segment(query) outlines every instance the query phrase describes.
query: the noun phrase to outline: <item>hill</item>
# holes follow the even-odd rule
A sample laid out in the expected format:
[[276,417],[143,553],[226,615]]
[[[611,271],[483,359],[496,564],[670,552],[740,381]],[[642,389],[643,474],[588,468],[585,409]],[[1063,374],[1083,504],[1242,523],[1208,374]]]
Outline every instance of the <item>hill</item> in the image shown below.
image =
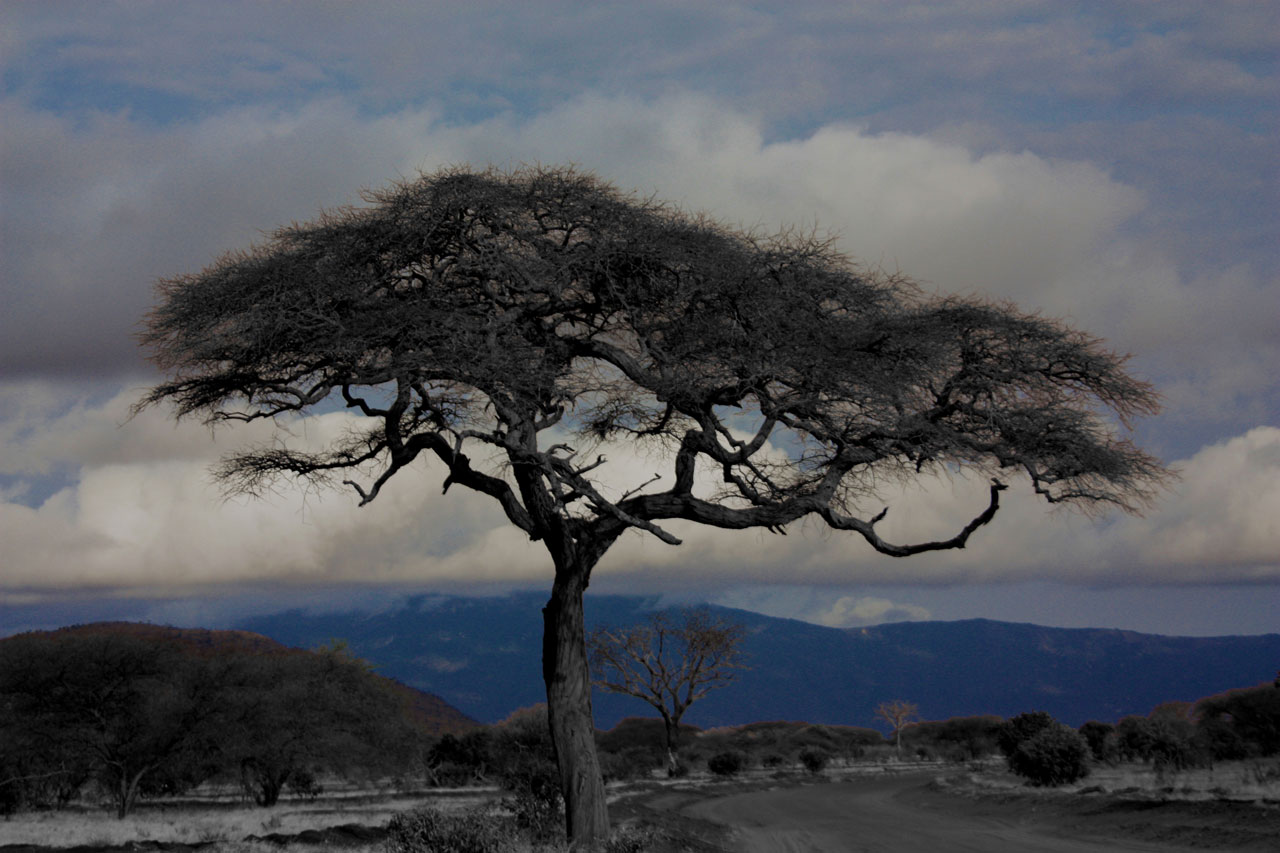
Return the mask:
[[[145,623],[121,622],[99,622],[66,627],[48,632],[32,632],[36,634],[64,635],[71,634],[116,635],[140,638],[152,642],[178,645],[189,655],[215,658],[221,655],[268,655],[311,654],[304,649],[290,646],[260,633],[242,630],[216,630],[181,628]],[[381,674],[376,674],[390,690],[403,698],[410,718],[423,730],[431,734],[462,733],[477,726],[477,722],[437,696],[410,686]],[[1,645],[13,638],[2,638]],[[323,643],[309,644],[313,648]]]
[[[874,707],[882,701],[900,698],[915,702],[926,719],[1043,710],[1074,726],[1091,719],[1112,721],[1129,714],[1144,714],[1165,700],[1191,700],[1271,678],[1280,659],[1280,634],[1222,637],[1172,637],[1106,629],[1066,629],[984,620],[894,623],[859,629],[836,629],[727,608],[712,609],[747,626],[745,646],[752,667],[733,685],[693,705],[684,722],[705,728],[768,720],[801,720],[832,725],[875,726]],[[492,599],[415,595],[382,612],[308,613],[299,609],[243,620],[237,626],[293,645],[313,646],[338,636],[348,641],[354,654],[374,663],[383,674],[439,696],[472,718],[495,723],[516,708],[545,701],[540,671],[543,594],[520,593]],[[656,606],[656,599],[630,596],[588,596],[587,624],[630,625]],[[597,727],[608,730],[625,717],[647,714],[648,705],[628,697],[597,693],[594,703]]]

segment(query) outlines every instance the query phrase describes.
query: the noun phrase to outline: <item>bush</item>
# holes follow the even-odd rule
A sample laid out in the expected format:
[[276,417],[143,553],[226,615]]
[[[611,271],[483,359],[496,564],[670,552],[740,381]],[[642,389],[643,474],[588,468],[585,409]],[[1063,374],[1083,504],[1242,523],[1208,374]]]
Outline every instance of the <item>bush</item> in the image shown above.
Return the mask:
[[1021,744],[1029,740],[1040,732],[1058,724],[1049,713],[1041,711],[1021,713],[1001,724],[996,734],[997,745],[1003,755],[1008,759],[1012,759]]
[[536,841],[545,841],[557,838],[564,830],[564,813],[557,766],[543,756],[527,755],[511,761],[501,780],[501,787],[512,795],[502,801],[514,816],[516,825]]
[[1089,746],[1093,758],[1099,761],[1104,761],[1109,758],[1111,737],[1116,728],[1111,724],[1095,721],[1090,721],[1083,724],[1078,730]]
[[385,850],[389,853],[514,853],[518,849],[514,835],[509,828],[499,817],[477,811],[448,814],[432,808],[427,808],[395,815],[389,823]]
[[1144,717],[1130,716],[1120,720],[1116,726],[1114,743],[1119,756],[1125,761],[1147,761],[1152,758],[1155,739],[1154,722]]
[[739,753],[731,751],[725,751],[717,754],[708,759],[707,764],[708,770],[717,776],[730,777],[738,773],[743,767],[743,756]]
[[1009,760],[1010,770],[1027,779],[1034,785],[1053,786],[1072,783],[1087,776],[1089,772],[1088,757],[1090,753],[1088,744],[1079,733],[1065,726],[1055,723],[1021,743]]
[[604,847],[604,853],[644,853],[654,847],[659,838],[659,834],[654,828],[646,826],[628,826],[614,830]]
[[815,774],[821,772],[825,767],[829,760],[830,756],[827,752],[817,749],[805,749],[800,753],[799,758],[802,765],[811,773]]

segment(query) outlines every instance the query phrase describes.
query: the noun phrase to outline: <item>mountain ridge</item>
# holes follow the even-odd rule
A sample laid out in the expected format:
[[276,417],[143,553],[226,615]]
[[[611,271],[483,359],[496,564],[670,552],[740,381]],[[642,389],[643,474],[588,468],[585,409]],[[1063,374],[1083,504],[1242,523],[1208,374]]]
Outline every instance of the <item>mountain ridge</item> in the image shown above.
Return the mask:
[[[1103,628],[1060,628],[987,619],[898,622],[851,628],[834,628],[711,605],[707,607],[746,627],[744,647],[752,665],[734,684],[692,705],[685,721],[704,728],[773,719],[797,719],[833,725],[875,725],[874,707],[884,700],[903,699],[917,703],[926,719],[993,714],[1008,717],[1028,710],[1046,710],[1070,725],[1146,713],[1163,701],[1190,701],[1271,678],[1280,660],[1280,634],[1181,637]],[[542,594],[522,592],[491,598],[414,595],[379,612],[311,613],[297,609],[237,621],[237,626],[301,646],[342,636],[356,654],[377,664],[381,672],[439,696],[472,718],[495,723],[515,709],[545,701],[540,675]],[[639,621],[660,602],[656,596],[587,595],[587,625],[624,625]],[[651,712],[640,700],[597,691],[593,700],[597,727],[607,730],[623,718]]]

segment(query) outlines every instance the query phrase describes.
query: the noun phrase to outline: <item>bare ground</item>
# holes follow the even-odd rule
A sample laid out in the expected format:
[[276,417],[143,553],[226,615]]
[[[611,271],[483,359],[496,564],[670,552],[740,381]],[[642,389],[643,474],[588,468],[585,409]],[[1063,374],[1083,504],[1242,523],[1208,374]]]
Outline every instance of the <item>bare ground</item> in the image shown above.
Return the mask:
[[839,853],[846,851],[981,851],[987,853],[1036,850],[1051,853],[1141,853],[1199,851],[1280,851],[1280,807],[1261,803],[1163,801],[1094,794],[990,793],[941,784],[935,774],[864,776],[798,785],[794,783],[719,795],[691,790],[671,790],[644,795],[629,805],[628,812],[666,828],[668,839],[662,851],[709,851]]
[[[1274,800],[1247,802],[1165,799],[1147,794],[1102,793],[1088,788],[1075,792],[974,786],[965,773],[939,774],[936,770],[892,774],[883,772],[816,780],[811,777],[759,778],[728,783],[689,779],[677,784],[644,783],[619,795],[609,808],[616,823],[647,823],[659,831],[653,853],[842,853],[846,851],[981,851],[987,853],[1034,850],[1049,853],[1187,853],[1191,851],[1280,851],[1280,804]],[[164,842],[78,845],[8,844],[0,823],[0,853],[81,853],[134,850],[257,853],[278,849],[305,851],[378,850],[385,833],[383,820],[337,826],[343,814],[328,814],[329,828],[255,835],[242,842]]]

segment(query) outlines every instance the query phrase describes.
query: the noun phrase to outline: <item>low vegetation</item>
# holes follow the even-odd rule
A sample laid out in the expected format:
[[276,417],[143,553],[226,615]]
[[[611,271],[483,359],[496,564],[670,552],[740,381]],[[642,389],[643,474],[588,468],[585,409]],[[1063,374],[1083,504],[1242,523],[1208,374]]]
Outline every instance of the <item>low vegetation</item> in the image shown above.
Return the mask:
[[163,798],[186,793],[206,783],[235,783],[258,806],[274,806],[286,791],[309,797],[320,793],[319,777],[365,779],[406,773],[429,734],[414,720],[403,689],[377,676],[338,645],[310,653],[232,635],[204,645],[196,640],[216,632],[151,634],[108,625],[95,630],[69,630],[18,635],[0,642],[0,812],[64,807],[84,795],[108,800],[117,818],[124,819],[140,800]]
[[[138,838],[137,809],[187,827],[172,840],[184,843],[262,838],[292,822],[334,815],[334,824],[344,823],[340,795],[364,787],[383,808],[359,812],[381,835],[376,849],[399,853],[433,850],[562,850],[566,844],[564,809],[545,706],[521,709],[499,724],[433,734],[414,721],[403,696],[336,644],[312,653],[175,643],[118,634],[57,633],[14,637],[0,644],[0,808],[6,816],[6,841],[23,826],[46,827],[60,819],[102,826],[103,804],[119,817],[120,843]],[[1029,711],[1005,720],[991,715],[893,724],[891,740],[875,729],[776,721],[704,730],[681,726],[678,765],[690,784],[751,784],[780,777],[837,777],[867,768],[960,765],[1000,784],[1108,793],[1142,791],[1202,798],[1276,800],[1280,785],[1280,685],[1269,683],[1188,702],[1164,703],[1147,714],[1069,728],[1042,711]],[[604,774],[613,783],[663,784],[671,759],[663,720],[631,718],[596,736]],[[654,831],[633,825],[614,834],[607,849],[619,853],[652,848]],[[212,819],[238,799],[240,807],[288,805],[237,825]],[[197,815],[159,804],[199,802],[216,794]],[[93,843],[117,836],[101,830],[67,843]],[[297,818],[315,798],[328,804]],[[1009,773],[992,772],[1002,758]],[[397,792],[424,792],[395,801]]]

